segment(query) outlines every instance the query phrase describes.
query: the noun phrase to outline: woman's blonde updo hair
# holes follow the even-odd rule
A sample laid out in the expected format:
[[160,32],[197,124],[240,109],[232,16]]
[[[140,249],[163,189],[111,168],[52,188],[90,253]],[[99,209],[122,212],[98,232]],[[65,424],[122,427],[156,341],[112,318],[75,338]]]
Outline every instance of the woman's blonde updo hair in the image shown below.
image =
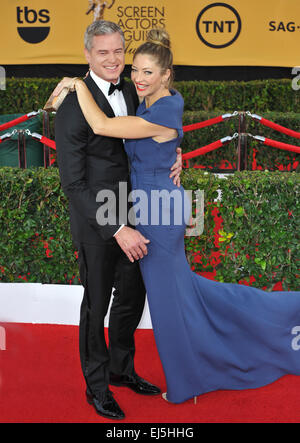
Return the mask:
[[170,75],[168,85],[170,88],[174,79],[173,62],[173,55],[171,49],[170,37],[166,30],[157,28],[159,29],[153,29],[148,32],[147,38],[146,42],[139,46],[134,55],[134,59],[138,54],[144,54],[149,55],[153,57],[160,68],[163,75],[167,69],[170,69]]

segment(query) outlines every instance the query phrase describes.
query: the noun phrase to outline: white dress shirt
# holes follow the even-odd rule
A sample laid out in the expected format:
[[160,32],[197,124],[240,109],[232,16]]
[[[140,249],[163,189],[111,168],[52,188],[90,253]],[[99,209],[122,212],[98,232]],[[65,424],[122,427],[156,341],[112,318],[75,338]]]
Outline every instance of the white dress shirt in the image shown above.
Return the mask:
[[91,76],[108,101],[114,112],[115,116],[126,116],[128,115],[127,110],[127,108],[123,94],[123,92],[117,89],[110,95],[108,95],[109,90],[111,82],[106,81],[101,78],[98,76],[91,70],[90,73]]
[[[115,116],[126,116],[128,115],[126,103],[122,92],[117,89],[110,95],[108,95],[109,90],[111,82],[104,80],[98,76],[90,69],[90,74],[92,78],[105,96],[108,101],[114,112]],[[114,235],[114,236],[125,226],[123,223]]]

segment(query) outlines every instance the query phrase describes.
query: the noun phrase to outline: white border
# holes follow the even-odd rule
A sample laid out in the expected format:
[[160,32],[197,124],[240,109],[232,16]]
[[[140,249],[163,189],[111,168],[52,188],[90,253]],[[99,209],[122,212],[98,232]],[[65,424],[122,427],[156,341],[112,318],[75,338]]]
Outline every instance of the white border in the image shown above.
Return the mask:
[[[0,283],[0,322],[25,323],[50,324],[79,325],[79,319],[80,307],[83,295],[83,287],[79,285],[49,285],[37,283]],[[143,329],[152,329],[152,325],[147,300],[146,301],[144,312],[138,328]],[[109,305],[108,313],[105,318],[105,326],[108,326],[108,322],[110,307]]]

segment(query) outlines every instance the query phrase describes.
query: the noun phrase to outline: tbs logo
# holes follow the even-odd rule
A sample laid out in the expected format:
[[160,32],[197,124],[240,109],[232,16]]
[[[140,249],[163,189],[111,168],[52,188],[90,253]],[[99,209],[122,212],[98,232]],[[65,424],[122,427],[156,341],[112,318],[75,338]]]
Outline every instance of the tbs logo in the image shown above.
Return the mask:
[[49,10],[45,9],[42,9],[38,11],[29,8],[26,6],[24,7],[17,7],[16,11],[17,13],[17,23],[22,26],[18,26],[17,28],[19,35],[22,39],[28,43],[36,44],[41,42],[47,38],[49,34],[50,30],[50,26],[36,26],[36,25],[49,23],[50,19]]

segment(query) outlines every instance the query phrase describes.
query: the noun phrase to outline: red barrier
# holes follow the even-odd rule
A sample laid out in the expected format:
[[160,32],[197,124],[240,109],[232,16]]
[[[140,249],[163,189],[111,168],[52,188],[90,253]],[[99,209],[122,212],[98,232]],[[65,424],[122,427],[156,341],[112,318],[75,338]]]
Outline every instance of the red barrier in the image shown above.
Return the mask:
[[[237,132],[233,137],[229,136],[190,152],[182,154],[182,160],[187,160],[205,154],[221,147],[238,136]],[[199,129],[219,123],[238,114],[236,110],[233,114],[225,114],[194,124],[183,126],[183,131],[186,132]],[[262,124],[283,133],[300,139],[300,133],[289,129],[268,120],[262,117],[247,111],[246,114],[257,120]],[[297,153],[300,153],[300,147],[283,143],[260,136],[253,136],[249,133],[248,135],[260,141],[266,145],[285,150]],[[39,113],[41,111],[34,111],[8,122],[0,125],[0,132],[11,127],[28,120]],[[37,139],[42,143],[54,150],[56,150],[56,145],[55,141],[36,133],[32,133],[28,130],[25,130],[26,133]],[[6,139],[10,138],[13,133],[9,134],[7,133],[0,137],[0,144]],[[15,129],[14,132],[18,132]]]
[[182,154],[182,160],[187,160],[204,154],[211,151],[219,148],[223,145],[221,141],[222,140],[219,140],[215,142],[203,147],[187,153]]
[[36,133],[32,133],[28,130],[24,131],[33,138],[36,139],[47,146],[55,150],[56,150],[56,145],[55,141],[52,140],[40,134]]
[[280,125],[275,123],[260,116],[255,114],[251,114],[250,112],[247,112],[247,115],[251,116],[253,119],[258,120],[261,124],[277,131],[285,134],[292,137],[300,139],[300,133],[296,131],[292,130]]
[[270,121],[264,118],[262,118],[260,122],[261,124],[269,127],[279,132],[281,132],[289,136],[294,137],[300,139],[300,133],[293,130],[289,129],[277,124]]
[[41,143],[44,144],[53,149],[56,150],[56,145],[55,141],[52,140],[44,136],[42,136],[40,140]]
[[194,131],[192,130],[200,129],[204,127],[216,124],[223,121],[223,120],[222,116],[219,116],[212,119],[197,123],[189,125],[183,126],[183,132]]
[[265,138],[264,143],[266,145],[280,149],[289,151],[294,152],[300,154],[300,147],[293,145],[291,145],[280,142],[267,138]]
[[[183,131],[186,132],[202,128],[208,126],[216,124],[225,120],[237,114],[234,114],[236,113],[232,114],[225,114],[205,121],[189,125],[183,126]],[[25,115],[19,117],[9,122],[4,123],[0,125],[0,131],[2,131],[24,122],[37,115],[40,111],[33,111]]]
[[199,129],[216,124],[221,122],[238,114],[235,112],[232,114],[225,114],[197,123],[189,125],[183,126],[183,132],[186,132],[195,130]]
[[221,139],[203,147],[202,147],[190,152],[182,154],[182,160],[188,160],[195,157],[205,154],[208,152],[215,150],[221,147],[230,142],[230,141],[238,136],[238,134],[237,133],[232,136],[228,136]]
[[0,131],[2,131],[12,127],[26,121],[35,116],[40,112],[36,112],[34,111],[19,117],[9,122],[4,123],[0,125]]
[[297,153],[300,153],[300,147],[298,146],[288,144],[284,143],[274,140],[267,138],[263,136],[253,136],[250,134],[249,133],[250,136],[256,140],[257,140],[268,146],[274,147],[280,149]]

